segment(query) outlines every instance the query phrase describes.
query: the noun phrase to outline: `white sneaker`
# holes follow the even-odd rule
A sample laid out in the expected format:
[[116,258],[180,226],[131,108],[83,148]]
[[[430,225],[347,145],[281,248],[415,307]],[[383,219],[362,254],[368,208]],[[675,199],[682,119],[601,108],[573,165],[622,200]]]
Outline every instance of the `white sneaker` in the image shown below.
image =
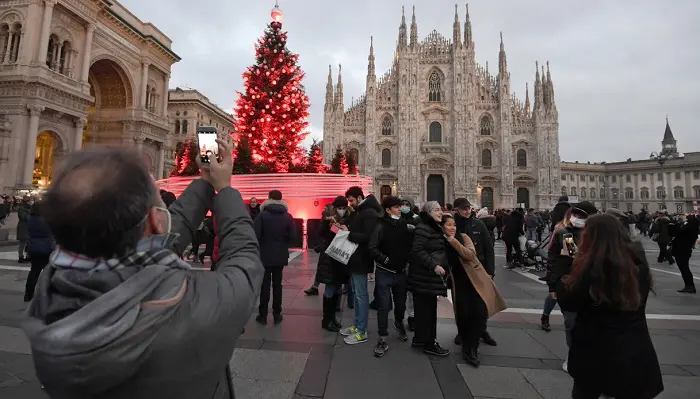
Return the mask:
[[564,371],[568,373],[568,356],[567,358],[562,365],[563,372]]

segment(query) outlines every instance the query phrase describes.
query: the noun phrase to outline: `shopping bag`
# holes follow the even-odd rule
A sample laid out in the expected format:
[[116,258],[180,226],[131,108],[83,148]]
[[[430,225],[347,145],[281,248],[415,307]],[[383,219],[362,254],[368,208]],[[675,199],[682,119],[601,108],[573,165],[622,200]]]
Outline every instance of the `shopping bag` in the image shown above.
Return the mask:
[[333,240],[326,250],[325,252],[328,256],[345,265],[347,265],[350,258],[358,247],[358,244],[354,243],[349,240],[349,231],[345,230],[340,230],[335,236]]
[[526,252],[527,250],[526,246],[527,244],[527,238],[524,236],[519,236],[518,239],[521,250],[521,251]]

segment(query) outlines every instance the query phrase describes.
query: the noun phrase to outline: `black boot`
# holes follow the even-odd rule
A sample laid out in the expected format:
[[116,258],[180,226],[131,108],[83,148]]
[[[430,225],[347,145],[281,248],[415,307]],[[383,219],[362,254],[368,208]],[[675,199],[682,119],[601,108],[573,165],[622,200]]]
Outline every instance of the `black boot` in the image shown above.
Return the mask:
[[454,344],[458,346],[461,346],[462,344],[462,340],[460,335],[458,334],[457,334],[454,339]]
[[489,331],[484,331],[483,336],[482,334],[481,340],[486,344],[490,346],[497,346],[497,343],[491,336],[488,332]]
[[333,323],[332,319],[334,318],[335,308],[335,304],[333,298],[326,298],[324,295],[323,300],[323,317],[321,327],[328,331],[334,332],[338,332],[339,328]]
[[541,317],[541,326],[540,324],[541,329],[547,332],[551,332],[551,328],[549,320],[549,315],[544,315],[544,313]]
[[413,316],[409,316],[407,319],[408,329],[409,331],[414,332],[415,330],[415,320]]
[[319,295],[319,291],[318,287],[313,286],[309,288],[303,291],[308,296],[317,296]]
[[477,349],[471,348],[462,351],[463,357],[463,359],[469,364],[475,367],[479,367],[480,366],[480,362],[479,355]]
[[332,299],[332,308],[333,312],[332,313],[331,322],[339,329],[343,328],[341,322],[337,319],[337,314],[340,310],[340,304],[342,300],[342,295],[335,295]]

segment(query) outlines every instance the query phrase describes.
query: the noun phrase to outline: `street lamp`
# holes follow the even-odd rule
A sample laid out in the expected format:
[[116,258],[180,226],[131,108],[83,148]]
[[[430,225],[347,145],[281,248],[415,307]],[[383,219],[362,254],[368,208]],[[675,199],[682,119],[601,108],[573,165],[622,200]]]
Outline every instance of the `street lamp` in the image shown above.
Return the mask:
[[603,183],[603,198],[602,204],[603,212],[607,211],[606,210],[606,206],[608,199],[608,194],[607,187],[608,189],[607,181],[606,179]]
[[661,196],[663,209],[665,210],[667,209],[666,200],[666,187],[664,174],[664,165],[671,157],[670,155],[656,152],[652,152],[650,155],[650,160],[656,161],[660,165],[661,171],[661,176],[662,192]]

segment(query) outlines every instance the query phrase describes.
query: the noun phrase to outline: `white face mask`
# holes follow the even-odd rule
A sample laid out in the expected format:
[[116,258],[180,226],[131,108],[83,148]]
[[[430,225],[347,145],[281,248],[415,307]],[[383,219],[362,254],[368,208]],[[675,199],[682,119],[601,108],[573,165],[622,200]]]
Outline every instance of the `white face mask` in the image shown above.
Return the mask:
[[166,218],[166,225],[164,231],[159,234],[169,234],[171,231],[172,224],[171,215],[168,209],[163,207],[154,207],[152,208],[162,212],[166,215],[165,220]]
[[337,212],[340,217],[342,217],[346,214],[346,210],[344,209],[338,209]]
[[586,220],[575,217],[572,216],[570,219],[570,223],[573,227],[581,229],[585,227],[585,224]]
[[390,217],[395,220],[399,220],[401,216],[399,215],[395,215],[391,214]]

